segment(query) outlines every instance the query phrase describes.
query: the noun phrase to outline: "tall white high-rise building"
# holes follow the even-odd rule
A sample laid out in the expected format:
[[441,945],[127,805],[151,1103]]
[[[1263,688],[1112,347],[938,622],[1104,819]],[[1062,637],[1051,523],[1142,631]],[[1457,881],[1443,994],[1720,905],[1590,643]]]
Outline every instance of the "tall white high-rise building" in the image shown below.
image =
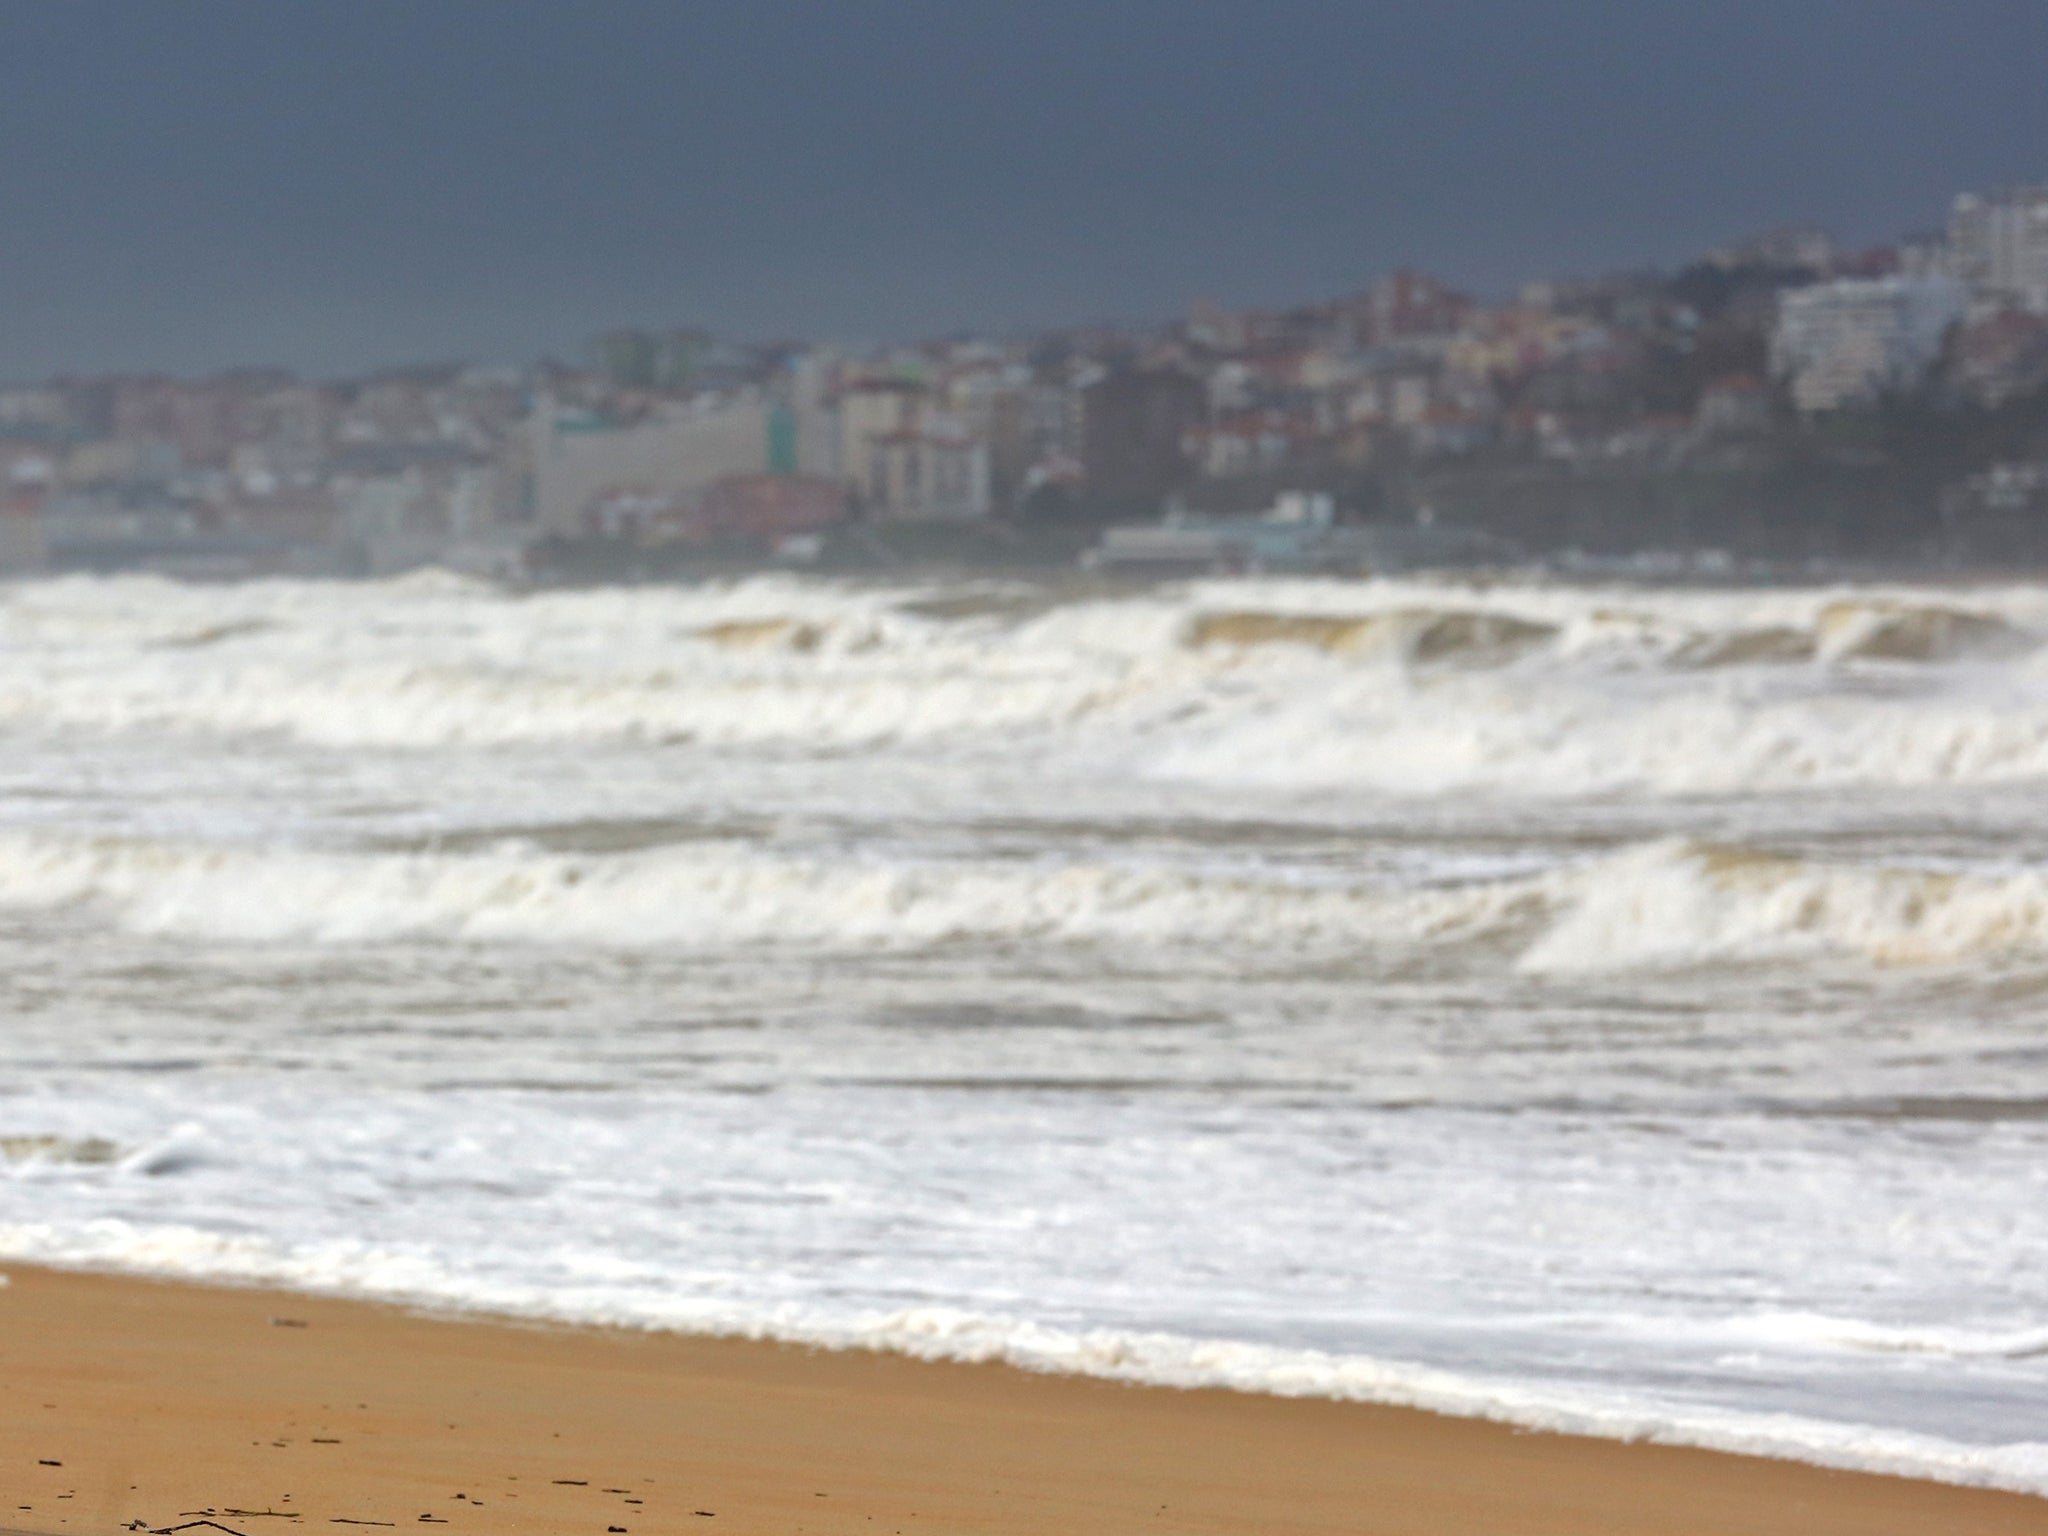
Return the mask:
[[1950,264],[1953,274],[1977,293],[2002,298],[2039,313],[2048,313],[2048,186],[2033,186],[1991,194],[1965,193],[1957,197],[1952,210],[1949,234]]

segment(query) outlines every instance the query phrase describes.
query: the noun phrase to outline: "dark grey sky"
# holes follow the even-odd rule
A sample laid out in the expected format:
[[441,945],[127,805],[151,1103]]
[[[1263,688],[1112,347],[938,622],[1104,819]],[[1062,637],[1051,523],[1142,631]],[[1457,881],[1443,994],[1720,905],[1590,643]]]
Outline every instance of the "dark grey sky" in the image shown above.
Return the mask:
[[728,334],[871,338],[1178,310],[1193,298],[1272,303],[1342,291],[1395,264],[1424,265],[1486,291],[1532,276],[1668,261],[1772,222],[1816,219],[1858,240],[1938,222],[1954,189],[2048,176],[2048,4],[2041,0],[1034,0],[183,0],[15,0],[0,16],[0,377],[122,365],[194,369],[275,360],[323,373],[428,356],[520,361],[617,322],[700,322]]

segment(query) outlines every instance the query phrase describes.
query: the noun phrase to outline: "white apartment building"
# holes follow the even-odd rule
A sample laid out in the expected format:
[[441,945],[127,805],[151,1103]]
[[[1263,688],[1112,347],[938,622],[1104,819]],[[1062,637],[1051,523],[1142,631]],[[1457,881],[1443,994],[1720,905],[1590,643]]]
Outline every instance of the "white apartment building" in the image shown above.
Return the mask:
[[491,535],[495,520],[493,473],[486,465],[463,465],[429,470],[419,467],[388,475],[337,478],[334,488],[342,533],[358,548],[368,574],[383,575],[445,560],[452,549]]
[[2048,186],[2035,186],[1991,194],[1964,193],[1957,198],[1952,210],[1949,234],[1950,267],[1953,275],[1978,293],[2015,303],[2036,313],[2048,313]]
[[583,533],[592,503],[608,493],[629,491],[664,500],[689,496],[728,476],[761,473],[770,468],[771,407],[764,400],[746,398],[680,404],[637,424],[616,426],[588,416],[562,412],[546,399],[537,406],[532,423],[535,509],[542,530],[569,534]]
[[1794,403],[1803,412],[1818,412],[1871,401],[1887,391],[1916,384],[1937,359],[1948,328],[1962,318],[1966,307],[1964,290],[1948,278],[1833,281],[1783,293],[1771,347],[1773,373],[1789,383]]
[[854,383],[840,395],[841,473],[873,518],[889,520],[924,521],[972,521],[987,517],[992,509],[989,444],[962,415],[940,409],[932,395],[922,386],[894,379]]
[[836,362],[824,352],[809,352],[795,359],[770,386],[664,402],[642,420],[620,423],[543,398],[536,403],[527,426],[535,518],[543,532],[569,534],[617,532],[605,526],[605,507],[625,501],[665,508],[691,502],[716,482],[733,477],[769,474],[835,477],[840,471],[840,423],[830,392]]

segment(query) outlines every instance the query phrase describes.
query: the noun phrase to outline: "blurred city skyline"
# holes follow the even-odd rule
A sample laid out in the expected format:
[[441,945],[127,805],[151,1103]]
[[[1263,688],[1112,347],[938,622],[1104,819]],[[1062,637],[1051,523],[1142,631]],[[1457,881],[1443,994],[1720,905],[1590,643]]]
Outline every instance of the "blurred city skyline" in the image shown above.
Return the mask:
[[946,7],[917,0],[865,15],[815,4],[609,5],[595,10],[510,3],[363,8],[220,3],[155,8],[88,1],[0,18],[0,195],[10,212],[0,247],[13,301],[0,328],[0,378],[118,367],[188,371],[271,363],[326,374],[432,357],[508,362],[576,350],[592,332],[621,323],[697,322],[721,334],[862,341],[1171,314],[1202,298],[1253,306],[1348,289],[1375,272],[1416,265],[1483,293],[1531,279],[1663,264],[1773,224],[1819,223],[1850,244],[1944,221],[1954,189],[2029,180],[2048,141],[2048,10],[2012,3],[1722,4],[1706,15],[1584,2],[1533,9],[1477,0],[1418,10],[1325,4]]

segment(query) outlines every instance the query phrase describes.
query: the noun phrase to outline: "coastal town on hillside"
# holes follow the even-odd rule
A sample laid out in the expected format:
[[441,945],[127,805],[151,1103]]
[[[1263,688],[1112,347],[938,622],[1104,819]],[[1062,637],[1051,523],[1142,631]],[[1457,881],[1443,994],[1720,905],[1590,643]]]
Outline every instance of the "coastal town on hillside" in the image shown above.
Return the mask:
[[1817,228],[1786,228],[1702,254],[1679,269],[1527,284],[1508,299],[1484,302],[1424,273],[1397,271],[1340,298],[1265,311],[1198,305],[1172,321],[900,344],[862,354],[799,343],[745,344],[698,329],[619,330],[595,339],[583,359],[512,369],[430,364],[331,382],[255,367],[199,378],[72,375],[0,388],[0,572],[149,570],[188,576],[386,574],[432,564],[497,576],[578,579],[782,565],[842,571],[942,562],[1163,572],[1372,570],[1552,559],[1858,560],[1979,567],[2048,560],[2048,186],[1957,195],[1943,229],[1872,249],[1846,249]]

